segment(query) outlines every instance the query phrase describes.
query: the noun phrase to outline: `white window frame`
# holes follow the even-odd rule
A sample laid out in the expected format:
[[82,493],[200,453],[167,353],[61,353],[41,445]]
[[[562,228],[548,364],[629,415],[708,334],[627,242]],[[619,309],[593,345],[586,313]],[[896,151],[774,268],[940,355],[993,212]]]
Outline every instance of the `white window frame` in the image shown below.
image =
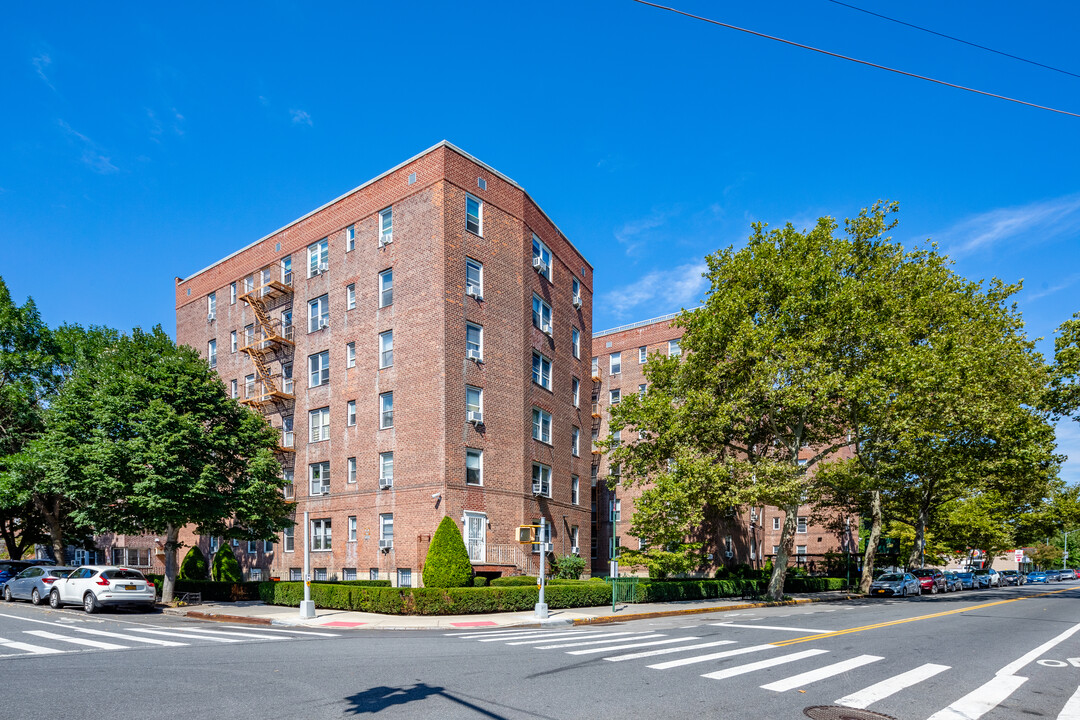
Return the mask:
[[580,504],[580,479],[578,475],[571,475],[571,504],[576,506]]
[[552,390],[552,361],[543,354],[535,350],[533,351],[532,374],[533,383],[550,391]]
[[378,215],[379,241],[380,246],[381,246],[393,241],[393,210],[392,206],[380,211]]
[[805,516],[797,516],[796,521],[796,534],[808,534],[808,518]]
[[777,516],[772,518],[772,530],[776,531],[781,529],[780,518]]
[[390,451],[379,453],[379,476],[380,484],[388,480],[391,487],[392,486],[394,477],[394,453]]
[[465,406],[467,412],[476,412],[483,413],[483,388],[470,385],[466,385]]
[[551,332],[552,324],[551,326],[552,311],[551,306],[539,296],[534,293],[533,300],[532,321],[534,326],[546,333]]
[[329,491],[330,481],[330,465],[329,461],[309,463],[309,496],[319,496],[323,494],[322,489],[325,488]]
[[246,553],[248,554],[258,554],[257,540],[247,540]]
[[216,368],[217,364],[216,339],[210,339],[207,344],[207,355],[208,363],[210,368]]
[[356,457],[349,457],[347,460],[347,484],[355,484],[357,480],[357,461]]
[[807,555],[807,545],[796,545],[795,550],[795,556],[803,556]]
[[680,339],[673,339],[668,341],[668,356],[681,356],[681,350]]
[[292,263],[291,256],[288,256],[281,259],[282,281],[284,285],[291,286],[292,284]]
[[599,370],[598,357],[591,357],[591,377],[600,377]]
[[532,465],[532,476],[533,490],[540,490],[533,493],[544,497],[551,498],[551,467],[542,463],[534,462]]
[[347,521],[347,542],[356,542],[357,538],[357,516],[348,516]]
[[282,546],[283,552],[291,553],[295,551],[295,527],[289,527],[282,530]]
[[609,357],[609,372],[611,376],[621,375],[621,351],[611,353]]
[[356,308],[356,302],[355,283],[351,283],[346,286],[346,311],[353,310]]
[[393,391],[380,393],[379,398],[379,429],[388,429],[393,428],[394,424],[393,397]]
[[621,388],[614,388],[609,391],[609,404],[612,405],[619,404],[621,401]]
[[[483,486],[483,450],[474,448],[466,448],[466,462],[465,481],[467,486]],[[476,482],[470,482],[469,478],[470,462],[470,458],[475,458]]]
[[244,388],[245,392],[245,398],[250,398],[254,396],[255,390],[255,374],[250,374],[245,377],[245,384]]
[[237,291],[237,285],[235,281],[230,283],[230,305],[234,305],[236,303],[238,294]]
[[356,364],[356,358],[355,341],[346,344],[346,368],[354,368]]
[[237,399],[239,394],[238,389],[238,380],[233,378],[230,382],[230,395],[232,399]]
[[328,239],[324,238],[308,246],[308,279],[324,272],[328,269],[329,261],[329,256]]
[[576,277],[572,277],[572,298],[580,303],[581,301],[580,282]]
[[576,377],[572,377],[572,398],[573,406],[576,408],[580,407],[580,380]]
[[295,495],[294,478],[294,471],[291,469],[283,469],[282,481],[283,495],[284,499],[293,499]]
[[313,333],[329,327],[330,319],[329,303],[327,294],[322,295],[313,299],[308,302],[309,312],[309,333]]
[[216,292],[212,292],[207,295],[207,307],[208,319],[216,319]]
[[332,521],[328,518],[311,519],[311,524],[312,552],[327,552],[332,551]]
[[[466,287],[467,291],[471,287],[475,289],[475,293],[479,298],[483,298],[483,288],[484,284],[483,269],[483,263],[472,258],[466,257]],[[476,277],[475,281],[470,281],[470,269],[475,270]]]
[[378,334],[379,350],[379,369],[393,367],[393,330],[388,330]]
[[330,380],[329,350],[325,350],[321,352],[309,355],[309,388],[319,387],[328,384]]
[[580,429],[576,426],[572,426],[571,437],[571,446],[572,456],[579,457]]
[[393,513],[383,513],[379,515],[379,539],[393,541]]
[[346,243],[346,252],[351,252],[355,247],[356,229],[354,224],[346,227],[345,231]]
[[293,370],[293,365],[292,361],[287,363],[282,363],[282,389],[284,393],[292,394],[294,389]]
[[572,327],[572,354],[575,359],[580,359],[580,331],[576,327]]
[[393,304],[393,267],[380,272],[378,276],[379,294],[379,308],[387,307]]
[[532,237],[532,258],[538,257],[545,263],[546,267],[545,271],[540,274],[550,282],[552,279],[552,265],[553,256],[547,245],[534,233]]
[[293,416],[282,416],[282,447],[289,448],[293,448],[295,445],[294,422]]
[[638,350],[638,358],[639,364],[643,364],[647,362],[647,346],[641,346]]
[[[483,360],[483,327],[477,323],[466,322],[466,349],[467,357],[470,350],[476,350],[479,355],[480,362]],[[470,339],[470,334],[474,334],[476,339]]]
[[647,392],[647,384],[639,384],[638,393],[639,395],[639,399],[643,399]]
[[[466,230],[469,232],[481,237],[483,236],[482,229],[483,225],[483,201],[467,192],[466,197]],[[470,203],[476,203],[476,211],[475,215],[470,212]],[[475,216],[475,223],[471,220]]]
[[309,411],[309,443],[314,443],[330,440],[330,409],[328,405],[327,407],[313,409]]
[[230,333],[230,341],[231,353],[236,353],[238,349],[237,333],[234,329]]
[[347,400],[346,421],[346,427],[352,427],[356,426],[356,400]]
[[541,408],[533,407],[532,411],[533,415],[533,423],[532,438],[549,445],[551,444],[551,424],[552,418],[551,414]]

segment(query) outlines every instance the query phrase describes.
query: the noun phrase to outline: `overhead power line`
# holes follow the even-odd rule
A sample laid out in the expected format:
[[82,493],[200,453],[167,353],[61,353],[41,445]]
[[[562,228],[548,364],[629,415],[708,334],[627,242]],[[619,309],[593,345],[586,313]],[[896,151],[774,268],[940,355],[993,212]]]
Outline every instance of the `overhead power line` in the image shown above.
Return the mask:
[[837,0],[827,0],[833,3],[886,20],[957,42],[1003,56],[1074,77],[1080,78],[1079,74],[998,50],[976,43],[965,40],[927,28],[881,14]]
[[694,14],[674,8],[643,0],[631,0],[637,3],[663,10],[701,21],[814,52],[901,75],[969,92],[1063,115],[1080,118],[1080,114],[1067,111],[981,90],[960,85],[844,55],[733,25]]

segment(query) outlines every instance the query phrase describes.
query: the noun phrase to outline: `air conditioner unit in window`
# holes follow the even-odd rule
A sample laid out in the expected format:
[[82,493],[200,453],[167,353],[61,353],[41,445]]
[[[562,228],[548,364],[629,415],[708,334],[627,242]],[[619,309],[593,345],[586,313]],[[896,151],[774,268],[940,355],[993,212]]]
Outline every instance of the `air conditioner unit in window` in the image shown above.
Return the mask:
[[323,495],[329,495],[330,493],[330,489],[328,485],[324,485],[321,487],[320,494]]
[[482,355],[480,350],[474,349],[468,349],[467,352],[467,359],[474,360],[478,362],[482,361]]
[[580,553],[579,552],[579,547],[577,546],[572,546],[570,552],[570,553],[575,555]]
[[317,273],[321,274],[322,273],[327,272],[329,268],[327,263],[320,263],[318,267]]
[[580,297],[575,295],[572,300],[572,305],[573,303],[574,308],[582,308],[582,301]]
[[724,552],[724,556],[729,559],[733,557],[733,552],[729,550]]
[[467,411],[467,422],[471,423],[475,425],[483,425],[483,417],[481,411]]
[[393,482],[392,478],[379,478],[379,489],[388,489],[392,487]]
[[532,491],[533,495],[542,495],[542,484],[534,482],[532,486]]
[[552,328],[550,324],[541,324],[541,331],[550,336],[552,335]]
[[329,318],[322,318],[319,322],[319,329],[329,328],[330,323]]
[[379,539],[379,546],[380,550],[387,551],[393,548],[393,539]]
[[479,288],[473,285],[469,285],[466,289],[466,295],[474,298],[478,300],[482,300],[483,299]]
[[387,244],[393,243],[393,233],[386,233],[381,235],[380,235],[378,247],[382,248]]
[[532,265],[535,270],[542,274],[546,274],[548,269],[547,264],[539,257],[534,257],[532,261]]

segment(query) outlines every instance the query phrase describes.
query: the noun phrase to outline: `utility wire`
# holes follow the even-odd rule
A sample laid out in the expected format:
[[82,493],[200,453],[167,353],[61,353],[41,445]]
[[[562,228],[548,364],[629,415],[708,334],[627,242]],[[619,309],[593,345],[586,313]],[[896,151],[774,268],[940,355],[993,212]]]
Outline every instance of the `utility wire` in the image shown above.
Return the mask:
[[904,21],[884,15],[837,0],[828,0],[829,2],[912,28],[990,52],[1074,77],[1080,78],[1080,74],[1031,60],[959,38]]
[[1068,116],[1080,118],[1080,114],[1045,106],[1022,100],[948,82],[851,57],[744,28],[644,0],[632,0],[633,2],[667,11],[712,24],[829,56],[905,76],[985,96],[999,99]]

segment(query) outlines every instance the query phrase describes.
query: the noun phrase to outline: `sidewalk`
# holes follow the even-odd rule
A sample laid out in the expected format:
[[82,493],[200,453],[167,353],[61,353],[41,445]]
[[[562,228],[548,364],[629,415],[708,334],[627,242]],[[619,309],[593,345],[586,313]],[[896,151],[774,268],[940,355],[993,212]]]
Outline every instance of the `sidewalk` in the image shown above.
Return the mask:
[[315,619],[300,619],[298,608],[268,605],[259,602],[211,603],[163,610],[166,614],[185,616],[196,619],[249,624],[371,630],[403,630],[526,627],[552,627],[617,622],[647,618],[698,614],[774,606],[845,600],[856,596],[840,592],[824,592],[793,595],[794,600],[784,603],[750,602],[736,599],[683,601],[660,603],[620,604],[613,613],[611,606],[550,610],[548,620],[537,620],[531,611],[522,612],[445,616],[388,615],[331,609],[317,609]]

